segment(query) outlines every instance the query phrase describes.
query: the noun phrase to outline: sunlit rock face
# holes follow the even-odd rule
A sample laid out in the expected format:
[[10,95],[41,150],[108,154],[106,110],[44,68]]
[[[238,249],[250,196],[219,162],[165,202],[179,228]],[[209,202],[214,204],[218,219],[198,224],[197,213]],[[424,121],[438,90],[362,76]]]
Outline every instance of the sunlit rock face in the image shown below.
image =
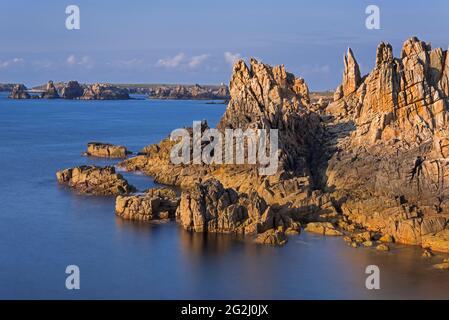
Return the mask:
[[329,162],[327,171],[328,185],[335,189],[343,199],[342,211],[366,226],[392,234],[402,243],[422,244],[424,238],[437,233],[447,228],[449,208],[449,165],[448,95],[448,53],[440,48],[432,49],[430,45],[414,37],[404,42],[400,58],[394,58],[391,45],[382,42],[378,47],[375,68],[364,77],[356,90],[350,93],[346,92],[326,109],[340,123],[347,122],[353,124],[353,130],[344,137],[340,137],[337,151]]

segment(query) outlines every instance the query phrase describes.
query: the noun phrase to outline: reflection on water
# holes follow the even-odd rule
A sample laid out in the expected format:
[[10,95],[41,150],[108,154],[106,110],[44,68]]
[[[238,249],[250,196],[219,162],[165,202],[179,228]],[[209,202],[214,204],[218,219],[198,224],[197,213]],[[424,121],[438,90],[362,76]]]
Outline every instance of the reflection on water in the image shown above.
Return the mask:
[[[0,188],[0,253],[0,298],[47,298],[70,299],[94,298],[167,299],[275,299],[354,298],[370,299],[387,298],[449,298],[449,273],[433,269],[431,265],[441,258],[423,259],[418,248],[397,246],[391,253],[378,252],[372,249],[350,248],[339,238],[328,238],[305,233],[291,238],[286,246],[279,248],[256,245],[248,238],[226,235],[189,234],[174,222],[162,224],[139,223],[122,220],[114,215],[114,197],[97,197],[78,195],[56,183],[55,172],[64,168],[86,164],[113,165],[118,161],[93,159],[80,156],[87,142],[94,140],[125,145],[136,152],[149,143],[154,143],[165,137],[172,129],[191,124],[193,120],[207,119],[211,125],[217,122],[223,113],[225,106],[210,107],[203,102],[191,101],[76,101],[54,100],[10,101],[0,94],[0,167],[8,169],[0,171]],[[65,289],[65,267],[71,264],[79,265],[81,272],[81,291],[69,291]],[[381,291],[365,290],[365,267],[371,264],[378,265],[381,271]],[[140,191],[155,185],[151,178],[141,175],[122,173]]]

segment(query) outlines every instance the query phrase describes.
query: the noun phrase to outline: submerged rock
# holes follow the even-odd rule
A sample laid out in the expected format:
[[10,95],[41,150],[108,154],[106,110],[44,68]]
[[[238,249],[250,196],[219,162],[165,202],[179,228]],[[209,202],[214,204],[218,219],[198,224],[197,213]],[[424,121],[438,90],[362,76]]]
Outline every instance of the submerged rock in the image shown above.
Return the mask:
[[126,147],[106,143],[94,142],[90,142],[87,146],[87,150],[85,154],[87,156],[97,157],[114,158],[126,158],[130,153]]
[[115,210],[117,215],[125,219],[132,220],[144,221],[165,220],[174,219],[177,208],[180,200],[172,190],[165,188],[155,188],[147,190],[143,195],[127,196],[118,196],[116,199],[116,203]]
[[71,168],[60,171],[56,174],[58,182],[66,185],[76,190],[81,193],[96,195],[119,195],[128,194],[134,192],[136,189],[131,185],[119,174],[117,174],[114,167],[81,166],[79,167]]

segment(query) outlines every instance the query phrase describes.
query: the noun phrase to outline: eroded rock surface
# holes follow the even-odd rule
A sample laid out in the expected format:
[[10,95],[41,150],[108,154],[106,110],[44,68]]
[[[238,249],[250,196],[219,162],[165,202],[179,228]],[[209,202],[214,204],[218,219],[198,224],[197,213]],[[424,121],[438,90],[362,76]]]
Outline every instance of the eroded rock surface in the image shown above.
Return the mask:
[[131,185],[119,174],[117,174],[114,167],[81,166],[79,167],[71,168],[60,171],[56,174],[58,182],[66,185],[76,190],[81,193],[95,195],[122,195],[134,192],[136,189]]
[[116,199],[116,203],[115,210],[117,215],[125,219],[143,221],[156,221],[174,219],[177,207],[178,207],[179,199],[174,191],[166,188],[154,188],[148,190],[143,194],[131,196],[118,196]]
[[288,230],[295,230],[299,231],[301,225],[293,219],[290,212],[274,207],[268,205],[258,194],[254,192],[248,195],[244,194],[240,194],[233,189],[225,188],[217,179],[210,179],[205,182],[196,184],[195,187],[182,193],[180,204],[176,213],[177,219],[183,227],[187,230],[198,232],[231,233],[237,233],[254,235],[263,233],[269,230],[274,229],[284,232]]

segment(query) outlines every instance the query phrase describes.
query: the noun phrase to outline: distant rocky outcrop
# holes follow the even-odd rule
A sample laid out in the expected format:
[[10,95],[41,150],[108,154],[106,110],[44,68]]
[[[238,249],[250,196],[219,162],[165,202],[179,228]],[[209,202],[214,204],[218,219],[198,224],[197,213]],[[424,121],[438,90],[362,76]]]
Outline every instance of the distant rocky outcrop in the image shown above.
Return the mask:
[[48,81],[48,82],[44,93],[42,93],[41,98],[44,99],[56,99],[60,98],[60,97],[56,88],[52,80]]
[[28,89],[22,84],[18,84],[16,85],[15,85],[11,92],[9,96],[10,99],[30,99],[31,97],[26,90]]
[[97,83],[87,87],[84,92],[80,99],[85,100],[125,100],[130,99],[129,92],[125,89],[119,88],[115,86],[108,84],[103,84]]
[[189,100],[195,99],[200,100],[217,100],[222,99],[226,100],[229,99],[229,92],[227,86],[219,86],[218,88],[214,88],[204,87],[197,84],[193,85],[188,85],[166,86],[161,86],[150,89],[149,94],[150,99],[166,99]]
[[83,94],[84,92],[84,88],[76,81],[69,81],[60,89],[61,94],[61,98],[66,99],[76,99],[80,98]]
[[17,84],[4,83],[0,83],[0,92],[11,92]]
[[81,193],[95,195],[100,195],[104,196],[111,195],[125,195],[135,191],[136,189],[132,186],[119,174],[117,174],[114,167],[82,166],[68,169],[57,172],[56,176],[59,183],[66,185],[76,190]]
[[90,142],[87,146],[87,150],[85,153],[86,156],[98,157],[113,158],[126,158],[130,153],[126,147],[106,143],[94,142]]

